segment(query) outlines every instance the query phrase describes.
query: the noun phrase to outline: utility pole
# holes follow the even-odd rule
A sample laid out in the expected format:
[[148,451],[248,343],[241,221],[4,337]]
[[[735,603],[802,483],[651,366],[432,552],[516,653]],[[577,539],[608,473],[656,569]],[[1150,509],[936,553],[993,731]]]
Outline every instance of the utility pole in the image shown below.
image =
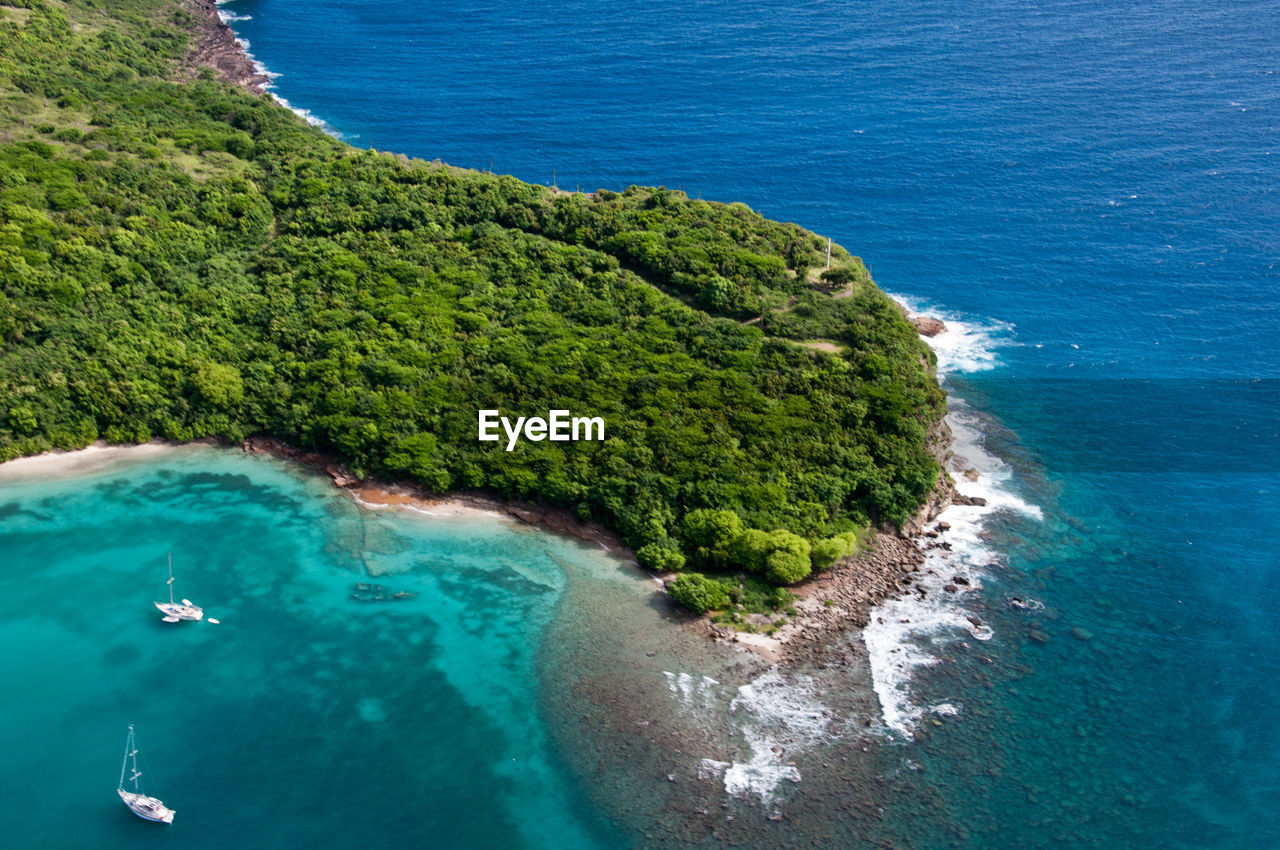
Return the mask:
[[827,245],[826,256],[826,269],[829,270],[831,266],[831,253],[832,241],[829,236]]

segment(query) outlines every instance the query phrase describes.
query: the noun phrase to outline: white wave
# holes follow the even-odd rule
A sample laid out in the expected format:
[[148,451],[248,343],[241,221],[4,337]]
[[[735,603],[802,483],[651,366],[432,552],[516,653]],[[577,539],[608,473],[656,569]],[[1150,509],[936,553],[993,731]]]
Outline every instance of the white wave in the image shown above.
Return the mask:
[[[337,138],[342,138],[326,121],[305,108],[294,106],[282,96],[272,90],[273,84],[263,84],[262,89],[268,90],[272,97],[282,106],[288,109],[312,125]],[[273,80],[280,75],[263,74]]]
[[688,716],[699,723],[712,741],[726,741],[727,759],[701,758],[695,773],[700,780],[721,779],[727,796],[760,800],[771,813],[777,811],[779,787],[784,783],[798,783],[802,777],[793,762],[798,755],[831,737],[832,712],[817,699],[815,682],[809,677],[786,678],[774,667],[730,695],[710,677],[663,671],[669,690]]
[[1010,338],[1014,328],[1012,324],[987,318],[977,319],[942,309],[936,309],[915,298],[890,293],[891,297],[904,306],[912,317],[926,315],[941,319],[946,327],[944,332],[926,340],[937,356],[939,373],[967,373],[991,370],[999,365],[998,348],[1017,344]]
[[675,674],[664,670],[669,690],[673,696],[677,697],[684,708],[688,711],[700,714],[714,709],[718,696],[717,687],[720,683],[707,676],[696,677],[688,673]]
[[744,761],[734,761],[724,771],[724,788],[729,795],[739,797],[754,796],[768,806],[775,805],[777,788],[784,782],[798,783],[801,778],[800,772],[791,762],[797,754],[829,738],[830,711],[813,696],[813,681],[807,676],[788,681],[774,668],[740,688],[729,706],[730,714],[737,719],[740,732],[751,755]]
[[716,759],[704,758],[700,760],[696,775],[699,780],[707,780],[723,776],[725,770],[730,766],[729,762],[714,760]]
[[[968,637],[987,641],[995,635],[989,624],[974,620],[964,606],[966,594],[979,589],[986,568],[1001,557],[982,537],[984,525],[996,512],[1014,512],[1038,521],[1044,518],[1041,509],[1018,496],[1011,486],[1013,472],[1009,466],[983,448],[979,416],[961,399],[951,396],[947,421],[952,431],[956,468],[952,470],[958,493],[985,501],[985,505],[951,505],[937,518],[951,527],[941,535],[951,548],[925,548],[925,562],[914,585],[919,590],[883,602],[871,611],[869,624],[863,629],[863,639],[868,651],[873,687],[880,703],[884,725],[893,736],[909,737],[926,708],[912,699],[911,685],[914,673],[937,663],[939,649],[949,642]],[[996,366],[995,347],[1011,343],[998,337],[1012,329],[1003,323],[971,324],[930,309],[930,315],[938,315],[957,336],[945,342],[946,333],[926,341],[938,352],[939,370],[972,371]],[[977,472],[977,481],[962,475],[967,468]],[[913,311],[910,300],[898,298]]]

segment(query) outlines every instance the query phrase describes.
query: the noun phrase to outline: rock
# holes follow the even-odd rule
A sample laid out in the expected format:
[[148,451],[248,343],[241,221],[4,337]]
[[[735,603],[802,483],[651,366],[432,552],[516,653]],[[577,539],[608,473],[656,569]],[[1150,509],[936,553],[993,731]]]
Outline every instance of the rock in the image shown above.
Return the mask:
[[945,332],[947,329],[944,323],[940,320],[934,317],[922,316],[911,317],[910,320],[920,334],[926,337],[933,337]]
[[973,468],[967,468],[963,474],[966,479],[972,482],[977,482],[979,479],[979,472]]
[[542,518],[541,512],[521,508],[512,506],[508,508],[508,512],[523,521],[530,524],[537,524]]
[[970,581],[966,578],[962,576],[953,576],[952,581],[956,584],[966,586],[970,586]]
[[938,530],[943,532],[947,531],[951,529],[951,525],[944,521],[938,521],[937,526]]
[[1033,629],[1030,633],[1030,638],[1038,643],[1044,644],[1049,642],[1050,638],[1046,633],[1038,629]]
[[958,588],[953,584],[945,584],[943,590],[949,593],[954,593],[958,592]]
[[325,468],[325,472],[331,477],[335,486],[341,488],[346,488],[358,483],[358,480],[350,475],[344,467],[330,465]]
[[1081,627],[1076,627],[1071,629],[1070,634],[1076,639],[1087,642],[1091,640],[1093,636],[1090,631]]
[[263,85],[270,82],[247,56],[229,26],[220,19],[215,0],[196,0],[193,4],[196,15],[194,38],[187,58],[189,62],[207,66],[213,69],[226,81],[243,87],[256,94],[261,94]]

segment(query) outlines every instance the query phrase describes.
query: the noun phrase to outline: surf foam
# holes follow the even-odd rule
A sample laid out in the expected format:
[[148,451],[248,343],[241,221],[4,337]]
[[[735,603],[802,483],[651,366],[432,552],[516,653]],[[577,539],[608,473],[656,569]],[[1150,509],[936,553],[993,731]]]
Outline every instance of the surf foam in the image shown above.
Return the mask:
[[[872,609],[863,637],[869,656],[873,688],[880,703],[883,724],[891,736],[909,737],[928,707],[913,701],[911,684],[916,671],[937,664],[940,648],[957,639],[990,640],[995,634],[987,624],[973,621],[964,604],[967,595],[980,588],[986,568],[1001,557],[981,537],[985,523],[998,512],[1014,512],[1039,521],[1043,516],[1040,508],[1021,499],[1011,488],[1012,470],[1007,464],[985,450],[979,417],[963,400],[952,395],[947,420],[953,435],[953,450],[960,465],[952,471],[958,493],[985,501],[985,505],[951,505],[937,519],[950,525],[944,536],[951,549],[925,548],[925,562],[914,586],[925,590],[891,599]],[[937,354],[939,373],[985,371],[998,366],[997,348],[1008,344],[1012,326],[1001,322],[980,322],[929,308],[928,314],[940,317],[949,330],[927,341]],[[920,307],[912,299],[893,296],[915,315]],[[976,482],[962,474],[965,469],[977,470]],[[947,703],[947,716],[960,709]],[[958,575],[969,583],[954,582]]]
[[978,320],[934,307],[912,297],[889,293],[892,298],[905,307],[912,318],[925,315],[941,319],[947,328],[944,332],[924,340],[937,355],[939,372],[943,374],[988,371],[999,366],[998,349],[1017,344],[1012,340],[1013,324],[991,319]]
[[727,759],[701,758],[695,771],[699,779],[721,778],[726,795],[743,799],[756,798],[772,812],[777,812],[780,787],[785,783],[798,783],[802,777],[793,760],[799,755],[831,737],[832,712],[817,698],[815,683],[810,677],[786,678],[774,667],[728,696],[715,680],[683,673],[664,672],[670,692],[689,716],[694,716],[715,739],[727,729],[728,750],[733,751]]

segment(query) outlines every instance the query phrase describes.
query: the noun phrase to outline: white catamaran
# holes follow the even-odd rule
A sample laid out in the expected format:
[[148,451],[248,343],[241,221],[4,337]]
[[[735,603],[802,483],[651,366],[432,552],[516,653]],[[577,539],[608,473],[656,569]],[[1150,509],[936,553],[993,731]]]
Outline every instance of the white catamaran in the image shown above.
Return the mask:
[[204,617],[203,609],[193,604],[188,599],[182,599],[180,604],[175,602],[173,589],[174,579],[172,568],[172,559],[170,554],[169,559],[169,576],[168,580],[170,600],[166,603],[158,601],[153,603],[164,614],[163,621],[172,623],[184,620],[198,621]]
[[[128,734],[118,790],[119,797],[131,811],[145,820],[170,824],[173,820],[175,812],[167,807],[157,798],[148,796],[143,793],[140,781],[142,775],[137,766],[138,751],[135,742],[134,728],[131,723]],[[125,790],[126,772],[131,770],[129,778],[133,784],[133,791]]]

